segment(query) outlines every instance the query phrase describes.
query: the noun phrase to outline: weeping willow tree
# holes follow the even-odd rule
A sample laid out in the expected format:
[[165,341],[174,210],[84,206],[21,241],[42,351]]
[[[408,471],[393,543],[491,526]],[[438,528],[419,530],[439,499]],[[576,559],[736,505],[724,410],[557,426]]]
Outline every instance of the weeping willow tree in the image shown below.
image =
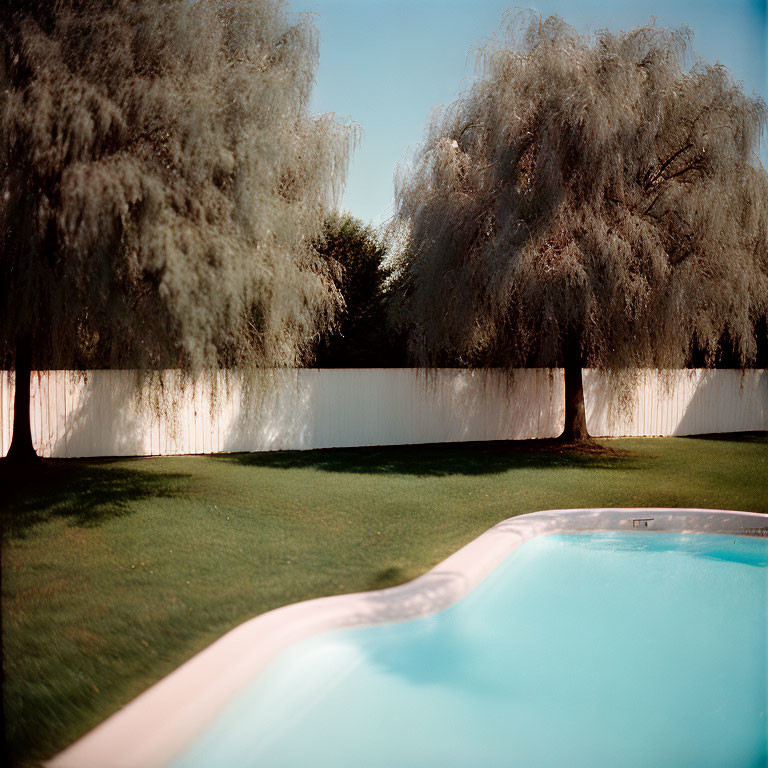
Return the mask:
[[321,232],[325,213],[343,185],[353,130],[327,115],[311,116],[308,107],[318,55],[316,31],[308,17],[290,17],[279,0],[54,0],[34,3],[12,2],[2,13],[0,81],[0,355],[16,372],[15,428],[9,458],[33,456],[29,425],[29,374],[35,367],[130,367],[145,370],[177,366],[192,372],[215,366],[285,366],[300,364],[317,342],[318,332],[332,323],[340,298],[328,267],[311,246]]
[[766,122],[766,105],[745,95],[723,66],[689,61],[691,33],[648,25],[629,32],[581,35],[557,17],[517,16],[510,18],[504,35],[481,50],[478,76],[457,101],[436,114],[421,145],[396,182],[394,227],[397,245],[393,259],[399,293],[393,316],[409,332],[410,353],[420,364],[434,367],[450,357],[469,365],[565,367],[566,407],[565,441],[587,440],[581,369],[588,365],[620,373],[646,366],[667,369],[685,365],[695,348],[712,365],[721,339],[727,336],[742,367],[755,357],[755,329],[768,312],[768,177],[756,154]]

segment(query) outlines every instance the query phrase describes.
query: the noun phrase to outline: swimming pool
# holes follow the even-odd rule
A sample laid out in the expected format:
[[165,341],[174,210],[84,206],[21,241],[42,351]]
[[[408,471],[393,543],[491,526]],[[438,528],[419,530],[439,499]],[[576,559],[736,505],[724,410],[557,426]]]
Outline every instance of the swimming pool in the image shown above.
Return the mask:
[[691,765],[766,766],[768,665],[765,606],[768,599],[768,520],[762,515],[716,510],[583,509],[550,511],[518,516],[498,524],[417,580],[389,590],[324,598],[284,607],[256,618],[231,631],[52,760],[54,768],[133,768],[217,766],[408,766]]
[[179,768],[211,766],[268,766],[338,768],[409,766],[584,766],[754,767],[768,764],[766,607],[768,603],[768,541],[719,535],[608,533],[538,537],[520,547],[480,586],[454,606],[430,617],[392,625],[343,630],[312,638],[287,651],[223,711],[211,728],[172,766]]

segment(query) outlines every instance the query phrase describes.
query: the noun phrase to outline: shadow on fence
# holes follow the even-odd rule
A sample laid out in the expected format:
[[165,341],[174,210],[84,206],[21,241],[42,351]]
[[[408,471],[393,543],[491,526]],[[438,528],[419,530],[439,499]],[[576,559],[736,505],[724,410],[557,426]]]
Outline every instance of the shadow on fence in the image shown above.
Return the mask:
[[596,436],[676,436],[751,431],[768,427],[768,372],[759,370],[699,369],[686,369],[671,371],[642,370],[614,379],[595,370],[587,370],[585,380],[585,392],[589,433]]
[[442,370],[438,373],[412,370],[345,370],[323,371],[309,369],[298,371],[276,371],[261,394],[258,409],[249,408],[243,396],[233,398],[221,450],[236,452],[252,450],[306,450],[323,448],[554,437],[562,431],[562,417],[558,394],[560,382],[555,372],[541,369],[521,372],[510,378],[497,371]]
[[735,433],[734,427],[752,429],[757,426],[768,426],[768,402],[765,396],[768,391],[768,371],[751,371],[747,372],[711,369],[700,372],[694,391],[674,431],[674,435],[711,435],[715,433]]
[[101,456],[133,456],[147,454],[148,420],[139,410],[140,379],[122,371],[109,371],[105,370],[86,373],[68,373],[67,390],[70,401],[77,404],[67,419],[66,430],[53,447],[52,456],[64,455],[70,457]]
[[324,405],[324,393],[318,392],[318,381],[314,371],[303,372],[287,369],[264,372],[250,381],[234,379],[227,394],[226,416],[223,420],[223,434],[220,450],[230,452],[257,450],[278,450],[290,447],[311,448],[318,410]]
[[[441,369],[436,372],[405,370],[278,370],[244,377],[241,372],[217,372],[200,380],[186,378],[178,371],[159,371],[144,379],[135,371],[38,372],[31,410],[33,439],[41,455],[59,458],[95,456],[175,455],[229,452],[327,449],[333,447],[416,445],[478,441],[548,439],[563,431],[563,385],[561,371],[529,368],[506,378],[502,372]],[[670,371],[668,386],[655,371],[642,371],[626,401],[635,408],[618,408],[616,393],[603,373],[588,368],[585,372],[585,394],[589,432],[594,436],[682,435],[768,428],[768,372]],[[10,438],[11,389],[7,374],[0,381],[0,435],[5,448]],[[440,468],[426,468],[427,474],[441,474]]]

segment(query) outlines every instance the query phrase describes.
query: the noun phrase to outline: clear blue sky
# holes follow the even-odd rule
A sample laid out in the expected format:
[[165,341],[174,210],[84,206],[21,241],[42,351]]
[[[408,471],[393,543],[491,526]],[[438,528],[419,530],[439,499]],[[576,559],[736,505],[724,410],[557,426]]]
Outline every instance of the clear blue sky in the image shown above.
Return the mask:
[[[431,108],[452,102],[473,75],[474,58],[468,53],[498,32],[503,12],[513,4],[504,0],[290,0],[289,11],[313,11],[320,34],[320,62],[312,107],[315,112],[332,112],[360,123],[364,135],[353,158],[342,207],[365,221],[378,224],[392,214],[393,171],[408,149],[420,143]],[[647,22],[652,15],[664,26],[688,25],[694,32],[694,51],[708,62],[721,61],[744,86],[747,93],[768,97],[768,0],[549,0],[529,6],[545,16],[555,12],[580,31],[628,29]],[[765,136],[761,155],[766,165],[768,140]]]

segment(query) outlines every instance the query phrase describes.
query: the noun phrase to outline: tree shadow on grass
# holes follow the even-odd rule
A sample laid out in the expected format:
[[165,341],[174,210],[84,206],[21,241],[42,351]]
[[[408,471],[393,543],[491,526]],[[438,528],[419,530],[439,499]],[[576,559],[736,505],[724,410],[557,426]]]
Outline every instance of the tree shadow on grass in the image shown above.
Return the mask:
[[281,469],[313,469],[328,472],[367,474],[396,474],[439,477],[454,475],[477,475],[498,474],[512,470],[577,468],[582,469],[632,469],[638,466],[635,456],[628,452],[605,447],[599,444],[584,446],[564,445],[554,440],[526,440],[375,447],[323,449],[321,450],[219,455],[212,458],[246,466]]
[[754,431],[750,432],[713,433],[705,434],[680,436],[678,439],[691,440],[701,440],[727,442],[735,442],[753,444],[762,444],[768,447],[768,431]]
[[116,467],[117,460],[44,460],[38,464],[28,467],[11,466],[0,460],[0,520],[3,538],[22,538],[33,526],[57,518],[66,519],[76,526],[91,527],[130,514],[134,502],[154,498],[170,498],[181,495],[187,484],[188,474],[149,472],[125,467],[125,460],[119,460],[123,466]]

